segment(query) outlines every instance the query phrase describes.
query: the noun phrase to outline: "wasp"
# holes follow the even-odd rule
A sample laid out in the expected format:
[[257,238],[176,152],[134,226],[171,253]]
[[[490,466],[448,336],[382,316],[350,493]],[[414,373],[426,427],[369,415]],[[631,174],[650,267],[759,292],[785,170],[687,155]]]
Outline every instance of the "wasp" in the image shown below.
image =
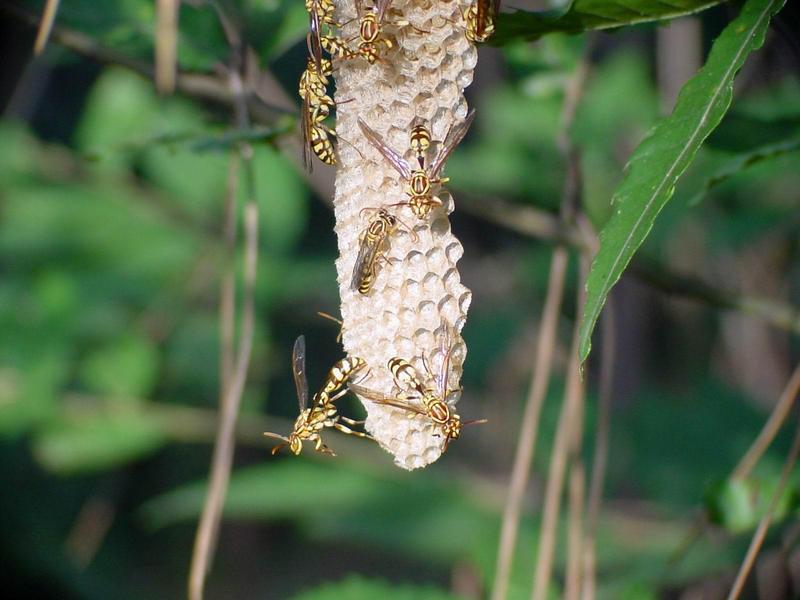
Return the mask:
[[[361,0],[355,0],[356,10],[356,17],[359,22],[359,31],[358,35],[345,40],[332,36],[322,36],[320,40],[322,47],[332,55],[343,59],[364,58],[370,65],[381,60],[381,53],[392,49],[394,45],[392,41],[384,35],[382,27],[387,21],[386,14],[393,0],[375,0],[369,8],[365,8]],[[429,33],[414,27],[408,20],[394,20],[393,24],[400,27],[409,26],[421,33]],[[357,47],[353,50],[349,44],[358,39]],[[349,21],[341,25],[346,25]]]
[[439,427],[445,439],[444,450],[448,448],[450,441],[459,438],[463,426],[485,423],[485,419],[462,421],[460,417],[448,403],[448,398],[461,389],[449,389],[448,384],[452,347],[449,343],[449,335],[444,335],[442,349],[444,353],[441,367],[438,376],[433,376],[423,356],[423,360],[429,375],[434,381],[434,387],[423,385],[416,369],[407,360],[397,357],[389,359],[387,366],[397,386],[401,391],[393,395],[385,395],[354,383],[349,383],[349,388],[354,392],[372,402],[402,409],[411,413],[427,417]]
[[469,41],[476,43],[484,42],[495,33],[495,20],[499,12],[500,0],[475,0],[471,5],[464,10],[463,15],[466,25],[466,36]]
[[323,103],[332,106],[334,102],[328,93],[327,87],[333,70],[330,60],[321,58],[318,64],[314,58],[308,58],[307,67],[300,77],[298,89],[299,96],[305,101],[308,97],[310,105],[315,106]]
[[465,136],[475,116],[475,111],[471,110],[462,123],[451,127],[430,164],[426,164],[427,152],[431,144],[431,133],[427,126],[418,118],[413,125],[410,134],[410,148],[416,157],[417,165],[414,169],[403,157],[388,146],[380,135],[369,127],[360,117],[357,122],[366,138],[403,178],[407,185],[405,192],[409,199],[396,205],[408,205],[413,214],[420,219],[425,219],[433,208],[442,205],[442,200],[432,193],[433,185],[442,185],[450,179],[439,175],[449,155]]
[[384,208],[380,208],[375,216],[370,222],[360,237],[359,251],[355,261],[351,285],[351,289],[356,290],[364,295],[368,294],[372,288],[377,271],[377,261],[385,256],[388,239],[399,229],[399,224],[403,224],[413,237],[415,241],[419,239],[417,234],[397,217]]
[[303,148],[303,164],[310,172],[312,168],[311,151],[326,165],[336,165],[336,155],[333,143],[330,138],[336,136],[335,132],[323,123],[330,114],[330,105],[323,102],[316,106],[312,105],[309,96],[304,99],[301,117],[301,125]]
[[269,432],[264,433],[265,436],[279,439],[283,442],[272,449],[272,455],[276,454],[283,446],[288,446],[293,455],[300,455],[304,441],[313,442],[315,451],[334,456],[334,452],[324,444],[320,434],[326,428],[331,427],[350,435],[371,439],[368,434],[350,428],[361,423],[339,414],[334,402],[349,391],[344,387],[354,373],[365,367],[365,361],[356,357],[346,357],[336,362],[330,370],[320,389],[313,397],[312,405],[308,408],[308,396],[309,390],[306,376],[305,357],[306,353],[305,338],[301,334],[295,342],[292,355],[292,370],[297,393],[300,412],[288,437]]

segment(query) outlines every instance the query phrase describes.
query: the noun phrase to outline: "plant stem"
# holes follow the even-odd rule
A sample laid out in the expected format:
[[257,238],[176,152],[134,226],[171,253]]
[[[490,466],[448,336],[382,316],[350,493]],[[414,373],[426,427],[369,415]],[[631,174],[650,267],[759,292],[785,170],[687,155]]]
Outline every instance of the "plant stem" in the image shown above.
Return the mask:
[[582,600],[594,600],[596,588],[596,535],[607,462],[610,427],[611,396],[613,379],[615,346],[615,329],[613,295],[611,293],[601,316],[602,340],[598,409],[592,469],[587,502],[586,529],[584,547]]
[[47,0],[42,16],[34,45],[34,54],[38,55],[43,52],[50,36],[59,5],[60,0]]
[[[582,417],[581,410],[584,391],[579,354],[579,344],[580,318],[575,321],[567,371],[567,385],[552,450],[546,486],[542,520],[533,584],[532,600],[545,600],[551,578],[557,526],[564,480],[571,448],[575,446],[574,439],[580,431]],[[578,299],[577,306],[582,306],[584,295],[585,272],[582,268],[582,276],[578,288]]]
[[530,388],[522,420],[522,424],[510,481],[508,496],[504,510],[497,560],[495,580],[491,596],[492,600],[504,600],[507,594],[513,558],[518,532],[522,500],[527,484],[533,460],[540,416],[551,374],[553,353],[556,343],[556,331],[563,295],[568,258],[568,250],[560,245],[554,251],[551,261],[546,297],[542,315]]
[[740,461],[730,476],[731,480],[745,479],[767,449],[775,437],[788,416],[791,409],[800,394],[800,364],[798,364],[790,378],[787,385],[764,426],[754,442]]
[[155,61],[155,79],[156,89],[163,94],[172,94],[175,90],[177,66],[177,48],[178,26],[179,0],[157,0],[156,10]]
[[[244,234],[245,254],[243,303],[240,338],[235,367],[230,387],[226,389],[222,401],[219,426],[212,459],[209,489],[199,523],[190,569],[188,588],[190,600],[202,600],[205,578],[211,564],[232,465],[235,443],[235,427],[250,362],[255,324],[255,291],[258,251],[258,207],[256,197],[254,168],[252,162],[253,150],[249,144],[242,143],[239,148],[244,165],[247,196],[244,212]],[[239,127],[249,127],[248,110],[238,69],[232,68],[229,73],[232,94],[236,99],[235,121]]]

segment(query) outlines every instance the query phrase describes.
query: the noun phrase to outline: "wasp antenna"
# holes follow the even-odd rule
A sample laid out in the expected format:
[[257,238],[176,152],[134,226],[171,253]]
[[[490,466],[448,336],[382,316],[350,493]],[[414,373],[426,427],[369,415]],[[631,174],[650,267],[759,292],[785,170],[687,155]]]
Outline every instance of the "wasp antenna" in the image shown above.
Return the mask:
[[376,212],[380,210],[380,208],[376,207],[366,207],[360,210],[359,213],[359,218],[363,218],[366,213],[371,212]]
[[413,239],[414,243],[420,242],[419,241],[419,237],[412,227],[409,227],[407,223],[406,223],[399,217],[395,216],[395,217],[404,227],[411,235]]
[[317,315],[319,315],[319,316],[335,322],[339,324],[340,326],[344,323],[339,319],[325,312],[321,311],[317,311]]
[[337,135],[337,138],[341,141],[345,142],[347,145],[351,147],[358,153],[362,160],[364,159],[364,156],[360,151],[354,144],[343,138]]

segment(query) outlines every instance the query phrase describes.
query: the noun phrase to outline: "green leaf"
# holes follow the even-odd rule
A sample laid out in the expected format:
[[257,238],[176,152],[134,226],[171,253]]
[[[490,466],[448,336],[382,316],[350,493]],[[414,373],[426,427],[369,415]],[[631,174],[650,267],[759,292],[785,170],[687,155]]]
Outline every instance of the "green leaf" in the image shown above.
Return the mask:
[[116,467],[154,452],[167,441],[159,423],[138,410],[121,410],[113,407],[110,413],[91,413],[76,419],[59,422],[47,427],[33,439],[33,454],[47,470],[64,475],[105,470]]
[[[238,469],[232,473],[224,510],[225,518],[276,520],[293,519],[315,538],[338,539],[345,537],[414,556],[423,553],[429,561],[438,563],[455,560],[496,534],[497,522],[458,482],[417,474],[413,477],[377,473],[340,461],[312,460],[288,456],[280,460],[274,459],[257,466]],[[189,483],[149,501],[141,509],[142,517],[150,527],[159,527],[195,519],[202,509],[206,493],[206,481]],[[323,496],[325,510],[319,510]]]
[[613,215],[601,233],[601,242],[587,282],[587,296],[580,334],[580,357],[584,362],[591,349],[591,336],[598,317],[610,291],[651,229],[658,214],[673,194],[676,183],[693,159],[703,142],[719,123],[730,105],[734,78],[749,53],[761,46],[771,17],[783,6],[785,0],[749,0],[738,17],[728,25],[714,44],[704,67],[682,88],[671,115],[659,121],[634,152],[628,164],[625,177],[612,198]]
[[370,579],[355,575],[347,578],[340,582],[324,584],[311,590],[293,596],[293,600],[371,600],[378,598],[385,600],[454,600],[458,598],[434,586],[427,586],[391,583],[380,580]]
[[131,333],[111,342],[90,355],[81,367],[81,380],[90,391],[116,398],[139,399],[148,396],[157,382],[159,358],[155,345],[145,337]]
[[[722,526],[732,533],[742,533],[754,529],[769,508],[780,479],[777,473],[773,478],[762,481],[749,480],[728,480],[709,489],[705,496],[705,504],[711,522]],[[780,522],[797,506],[796,497],[796,489],[791,485],[784,488],[773,515],[773,522]]]
[[538,12],[516,11],[512,13],[501,13],[498,18],[497,31],[496,36],[490,41],[494,45],[502,45],[510,40],[520,38],[534,41],[546,34],[558,32],[572,34],[672,19],[696,13],[721,3],[723,0],[671,0],[667,2],[653,2],[649,0],[574,0],[563,9]]
[[704,183],[701,189],[690,199],[689,205],[697,205],[708,193],[713,188],[752,165],[790,153],[800,150],[800,137],[794,137],[777,143],[765,145],[750,151],[740,153],[732,157],[714,172]]

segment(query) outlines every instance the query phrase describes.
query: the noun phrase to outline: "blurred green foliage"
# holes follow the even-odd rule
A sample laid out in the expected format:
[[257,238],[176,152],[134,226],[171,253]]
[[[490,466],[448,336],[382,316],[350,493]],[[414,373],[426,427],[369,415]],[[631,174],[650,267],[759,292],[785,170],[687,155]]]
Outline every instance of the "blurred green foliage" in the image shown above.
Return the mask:
[[[270,457],[260,434],[264,412],[284,419],[268,423],[286,429],[297,412],[288,366],[291,341],[301,332],[308,334],[310,379],[316,380],[339,355],[334,327],[315,316],[316,310],[336,311],[334,218],[326,204],[316,201],[292,162],[272,145],[294,125],[280,119],[245,132],[230,129],[229,116],[183,97],[159,98],[149,82],[117,67],[101,69],[61,140],[48,139],[33,125],[6,119],[0,124],[0,474],[10,492],[0,497],[0,543],[22,586],[42,585],[42,597],[108,598],[179,597],[205,488],[219,384],[218,286],[225,262],[220,233],[231,152],[242,138],[253,144],[260,223],[256,343],[240,424],[241,442],[228,496],[218,562],[210,582],[215,597],[443,599],[452,569],[465,565],[484,589],[493,580],[500,516],[532,359],[531,334],[539,317],[552,247],[517,237],[456,211],[453,225],[464,241],[463,275],[476,294],[465,335],[469,348],[462,415],[490,417],[490,425],[468,429],[441,462],[418,474],[397,471],[383,451],[329,434],[340,459]],[[766,418],[751,389],[739,389],[718,358],[731,350],[718,315],[704,307],[689,315],[658,299],[650,327],[622,342],[621,393],[615,398],[606,499],[598,530],[600,598],[649,599],[737,564],[775,484],[787,443],[781,436],[751,480],[735,484],[723,482]],[[649,258],[669,263],[684,240],[698,229],[697,264],[730,264],[739,253],[777,237],[796,235],[800,161],[800,84],[782,76],[745,86],[730,112],[700,151],[641,251]],[[447,167],[456,197],[499,198],[553,212],[558,206],[566,167],[557,145],[565,87],[586,45],[586,38],[550,35],[535,45],[508,43],[501,54],[507,77],[477,92],[478,120],[466,143],[454,154]],[[622,35],[614,35],[595,59],[571,134],[583,158],[583,209],[596,224],[606,222],[625,161],[659,116],[659,97],[648,53]],[[300,2],[228,2],[258,55],[291,90],[302,65],[306,17]],[[149,0],[62,3],[58,21],[145,62],[152,60],[153,2]],[[539,523],[539,499],[564,386],[558,376],[545,402],[531,498],[526,505],[509,597],[528,597]],[[186,2],[181,8],[180,62],[182,69],[212,73],[229,52],[213,10]],[[728,533],[724,543],[704,537],[672,563],[700,506]],[[80,527],[98,501],[116,515],[93,553],[73,540],[89,544],[93,532]],[[576,312],[574,264],[559,333],[566,341]],[[795,476],[784,496],[778,517],[796,523],[799,482]],[[586,446],[591,447],[596,398],[589,394]],[[82,65],[53,46],[49,57]]]

